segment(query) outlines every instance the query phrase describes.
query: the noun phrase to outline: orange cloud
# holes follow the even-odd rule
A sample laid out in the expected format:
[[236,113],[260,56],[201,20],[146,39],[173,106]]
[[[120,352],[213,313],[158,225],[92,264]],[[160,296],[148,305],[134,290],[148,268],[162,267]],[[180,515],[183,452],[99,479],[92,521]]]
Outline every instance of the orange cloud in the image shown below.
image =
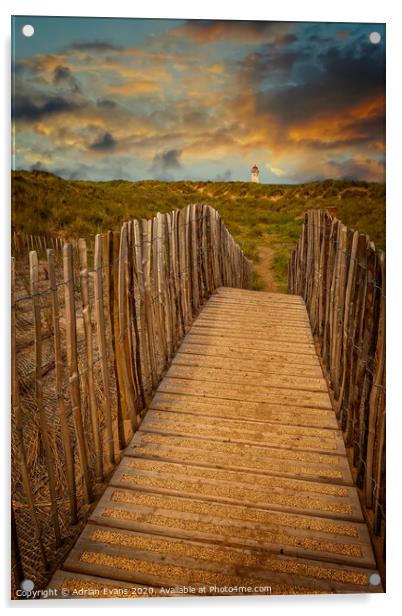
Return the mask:
[[350,109],[347,113],[328,115],[327,114],[320,117],[316,117],[299,125],[292,127],[287,134],[290,140],[295,143],[306,141],[317,141],[328,144],[362,138],[366,136],[364,120],[379,118],[384,114],[385,101],[383,96],[371,100],[363,102]]
[[216,63],[210,65],[206,67],[206,71],[215,75],[220,75],[224,73],[225,72],[225,68],[224,64],[220,63]]
[[102,91],[107,94],[116,94],[127,97],[136,96],[136,95],[160,91],[161,89],[161,85],[158,81],[146,80],[141,81],[139,80],[130,82],[121,84],[122,85],[110,86],[105,86]]
[[170,30],[168,34],[168,38],[189,38],[201,44],[227,40],[235,42],[239,41],[243,43],[248,42],[257,42],[261,41],[270,43],[279,42],[291,33],[294,28],[294,24],[286,22],[273,22],[253,21],[245,20],[241,21],[231,20],[189,20],[184,24]]
[[48,71],[52,71],[58,66],[66,63],[67,59],[65,55],[37,54],[34,59],[23,61],[28,64],[30,63],[32,67],[44,72]]
[[351,109],[350,113],[353,117],[358,118],[366,118],[380,116],[385,113],[385,94],[377,97],[371,100],[365,101]]

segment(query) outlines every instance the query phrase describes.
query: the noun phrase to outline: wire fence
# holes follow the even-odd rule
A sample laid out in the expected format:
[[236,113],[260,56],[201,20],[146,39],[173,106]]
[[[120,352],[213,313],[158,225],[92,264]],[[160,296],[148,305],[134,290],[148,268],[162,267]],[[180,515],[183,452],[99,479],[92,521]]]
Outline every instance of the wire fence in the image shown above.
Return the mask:
[[22,577],[32,580],[37,588],[43,587],[78,535],[93,503],[101,492],[138,425],[144,410],[184,335],[204,303],[218,286],[249,288],[251,283],[251,265],[227,230],[218,213],[208,205],[190,205],[183,209],[158,215],[151,220],[126,222],[119,233],[109,231],[88,242],[82,239],[67,243],[55,238],[14,235],[12,271],[12,498],[13,590],[18,588]]
[[363,508],[375,543],[377,555],[385,563],[385,527],[386,523],[385,488],[385,293],[385,254],[377,250],[367,236],[348,228],[337,219],[320,210],[306,211],[301,237],[289,261],[289,292],[303,296],[307,307],[314,336],[319,343],[323,362],[332,388],[338,417],[344,434],[346,446],[350,448],[356,483],[360,491]]

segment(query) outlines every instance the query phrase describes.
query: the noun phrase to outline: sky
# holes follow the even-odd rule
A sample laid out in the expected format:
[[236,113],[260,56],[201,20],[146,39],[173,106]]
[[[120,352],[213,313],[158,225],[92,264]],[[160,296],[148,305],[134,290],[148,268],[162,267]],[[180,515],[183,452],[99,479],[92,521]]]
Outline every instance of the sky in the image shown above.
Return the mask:
[[[377,24],[91,18],[76,18],[17,16],[13,18],[12,63],[12,99],[13,169],[46,170],[67,179],[107,180],[126,179],[249,181],[251,165],[258,164],[262,183],[296,183],[328,178],[348,178],[384,182],[385,164],[385,25]],[[34,27],[33,37],[24,37],[21,28],[28,23]],[[371,32],[379,32],[382,41],[374,45],[370,39]]]

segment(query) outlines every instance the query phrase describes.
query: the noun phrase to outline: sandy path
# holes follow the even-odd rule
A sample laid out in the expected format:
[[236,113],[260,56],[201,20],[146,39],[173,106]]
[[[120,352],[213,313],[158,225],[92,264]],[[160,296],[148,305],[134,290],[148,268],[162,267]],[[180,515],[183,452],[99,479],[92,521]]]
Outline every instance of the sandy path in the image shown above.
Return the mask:
[[265,284],[265,288],[262,290],[269,292],[278,292],[278,286],[274,279],[272,270],[273,250],[269,246],[265,245],[260,248],[258,253],[259,257],[259,261],[255,265],[256,270],[263,280]]

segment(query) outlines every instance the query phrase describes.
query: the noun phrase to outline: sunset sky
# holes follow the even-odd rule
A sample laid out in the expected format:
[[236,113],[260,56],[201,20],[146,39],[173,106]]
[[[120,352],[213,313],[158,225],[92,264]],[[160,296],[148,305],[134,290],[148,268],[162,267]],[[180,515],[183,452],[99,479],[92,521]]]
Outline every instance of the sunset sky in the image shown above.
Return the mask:
[[[342,24],[179,20],[16,17],[13,28],[13,120],[14,146],[13,169],[44,169],[68,179],[249,180],[251,165],[258,163],[262,183],[295,183],[331,177],[384,181],[385,99],[385,26],[378,24]],[[36,30],[31,38],[24,37],[20,29],[29,22]],[[372,31],[381,33],[381,42],[373,45],[368,38]]]

